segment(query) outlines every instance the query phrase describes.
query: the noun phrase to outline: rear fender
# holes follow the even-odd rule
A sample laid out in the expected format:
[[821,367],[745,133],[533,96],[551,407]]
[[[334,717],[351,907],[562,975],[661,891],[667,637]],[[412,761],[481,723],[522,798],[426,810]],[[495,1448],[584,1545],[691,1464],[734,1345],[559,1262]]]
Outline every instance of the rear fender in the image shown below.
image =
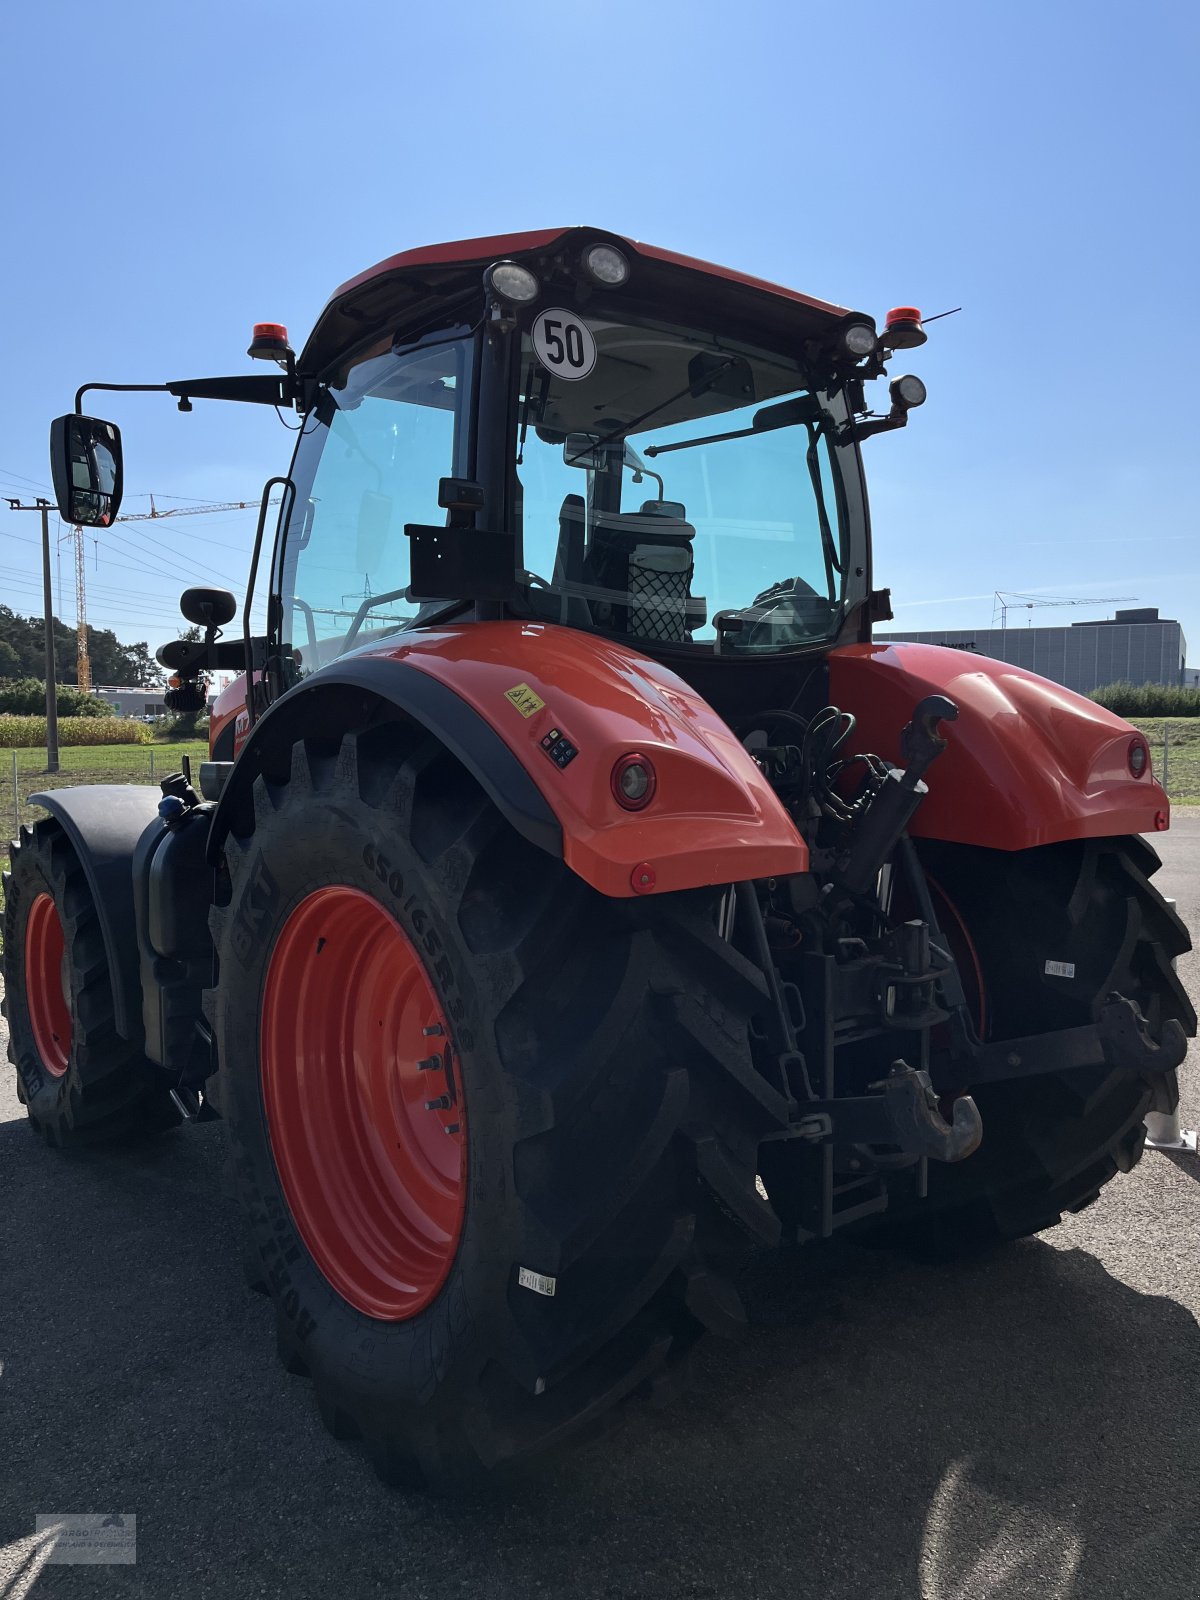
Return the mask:
[[139,1043],[143,1036],[139,953],[134,901],[133,862],[138,841],[151,825],[159,826],[158,805],[162,795],[157,787],[102,785],[56,790],[31,796],[31,801],[45,808],[60,823],[80,859],[100,923],[112,989],[115,1026],[123,1038]]
[[[294,740],[311,732],[353,726],[381,702],[429,729],[469,770],[516,829],[608,897],[660,893],[807,870],[807,849],[762,774],[722,719],[670,669],[608,639],[564,627],[502,620],[423,631],[351,654],[321,669],[280,699],[256,725],[222,794],[209,848],[218,850],[261,768],[283,771]],[[629,752],[649,755],[658,777],[654,798],[643,811],[630,813],[618,804],[610,783],[615,762]],[[570,746],[563,766],[545,748],[557,740]]]
[[829,656],[830,700],[858,719],[848,748],[899,762],[899,735],[919,700],[930,694],[945,694],[959,706],[959,720],[945,728],[947,747],[928,773],[929,791],[908,827],[914,836],[1015,851],[1070,839],[1161,831],[1169,825],[1169,800],[1148,766],[1140,780],[1130,773],[1127,751],[1138,730],[1101,706],[1018,667],[944,647],[897,642],[836,648]]

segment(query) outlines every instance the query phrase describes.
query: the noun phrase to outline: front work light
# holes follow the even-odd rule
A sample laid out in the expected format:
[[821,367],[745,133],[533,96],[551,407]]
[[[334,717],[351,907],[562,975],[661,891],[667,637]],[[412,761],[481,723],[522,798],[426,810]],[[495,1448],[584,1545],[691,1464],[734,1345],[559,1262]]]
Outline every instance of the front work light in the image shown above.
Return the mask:
[[484,276],[485,286],[502,299],[512,304],[527,304],[536,299],[540,289],[539,281],[535,274],[527,268],[515,262],[506,260],[495,263],[487,269]]
[[877,337],[874,325],[866,321],[855,321],[844,326],[839,336],[839,341],[846,354],[856,361],[870,355],[876,347]]
[[889,384],[889,393],[893,409],[908,410],[922,405],[927,397],[927,388],[919,377],[910,374],[897,377]]
[[585,250],[582,257],[582,264],[585,272],[597,284],[606,287],[619,287],[627,281],[629,274],[629,263],[620,250],[608,244],[594,244]]

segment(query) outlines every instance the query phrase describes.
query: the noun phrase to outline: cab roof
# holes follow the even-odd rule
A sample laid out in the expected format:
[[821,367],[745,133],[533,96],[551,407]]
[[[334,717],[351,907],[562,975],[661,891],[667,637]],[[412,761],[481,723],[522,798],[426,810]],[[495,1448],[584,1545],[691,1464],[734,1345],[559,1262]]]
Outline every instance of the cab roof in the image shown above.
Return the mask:
[[801,336],[826,332],[830,322],[852,314],[849,309],[731,269],[595,228],[561,227],[426,245],[396,254],[354,276],[335,291],[319,317],[300,358],[301,371],[319,373],[344,352],[391,319],[422,311],[426,302],[445,301],[479,286],[482,269],[498,259],[514,258],[551,272],[577,259],[586,243],[612,243],[629,254],[632,268],[631,291],[685,293],[688,301],[706,302],[706,313],[727,312],[739,323],[785,324]]

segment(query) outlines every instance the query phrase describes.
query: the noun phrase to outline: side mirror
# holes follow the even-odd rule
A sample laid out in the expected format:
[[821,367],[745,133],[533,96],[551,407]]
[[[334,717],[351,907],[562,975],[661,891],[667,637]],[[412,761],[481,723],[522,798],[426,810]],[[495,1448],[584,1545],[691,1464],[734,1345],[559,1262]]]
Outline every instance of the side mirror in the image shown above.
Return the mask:
[[223,589],[195,587],[184,591],[180,599],[180,611],[187,621],[208,631],[218,629],[233,619],[237,611],[237,603],[232,593]]
[[120,433],[116,425],[106,421],[72,414],[55,420],[51,426],[50,448],[52,479],[59,513],[66,522],[77,525],[108,527],[115,521],[120,506],[123,488],[123,465]]

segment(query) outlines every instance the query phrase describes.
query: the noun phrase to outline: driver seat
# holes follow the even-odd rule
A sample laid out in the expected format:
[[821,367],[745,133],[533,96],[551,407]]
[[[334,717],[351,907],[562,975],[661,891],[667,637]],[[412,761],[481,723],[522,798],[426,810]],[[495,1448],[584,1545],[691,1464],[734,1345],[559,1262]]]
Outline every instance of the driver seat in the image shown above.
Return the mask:
[[582,565],[583,591],[589,595],[594,624],[618,632],[663,642],[685,642],[692,630],[704,624],[705,603],[691,599],[695,529],[684,517],[684,507],[678,502],[647,501],[637,513],[598,514],[594,520],[590,544]]

